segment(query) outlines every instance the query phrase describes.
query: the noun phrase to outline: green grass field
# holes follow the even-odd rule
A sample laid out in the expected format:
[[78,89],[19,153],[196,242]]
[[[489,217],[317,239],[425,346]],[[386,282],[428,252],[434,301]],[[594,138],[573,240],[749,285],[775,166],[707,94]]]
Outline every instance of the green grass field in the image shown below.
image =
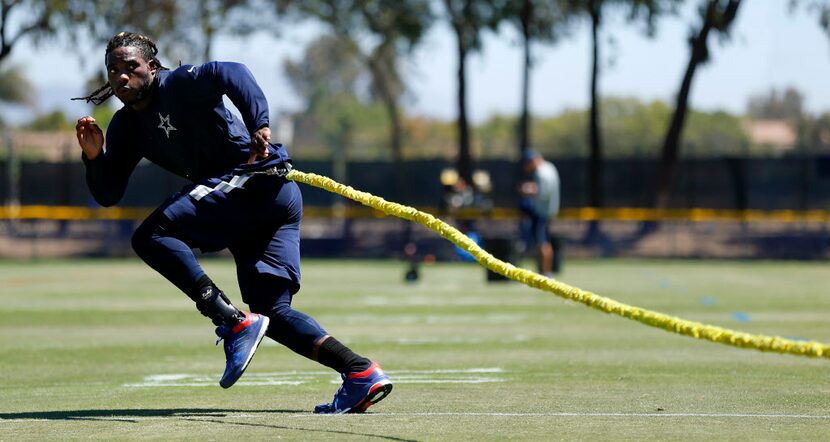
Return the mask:
[[[329,401],[337,387],[335,374],[267,340],[242,379],[228,391],[217,386],[225,362],[221,347],[214,346],[213,329],[186,297],[137,260],[82,260],[24,263],[0,262],[0,441],[95,439],[225,440],[229,439],[348,440],[828,440],[830,432],[830,361],[738,349],[679,336],[587,308],[513,282],[487,283],[484,270],[474,264],[439,264],[423,267],[420,282],[403,283],[404,264],[391,261],[304,261],[304,286],[293,305],[317,318],[329,332],[359,352],[380,361],[395,383],[393,394],[365,415],[320,416],[310,413],[316,403]],[[830,342],[830,264],[817,262],[568,261],[560,281],[634,305],[742,331]],[[207,272],[240,304],[231,260],[206,260]]]

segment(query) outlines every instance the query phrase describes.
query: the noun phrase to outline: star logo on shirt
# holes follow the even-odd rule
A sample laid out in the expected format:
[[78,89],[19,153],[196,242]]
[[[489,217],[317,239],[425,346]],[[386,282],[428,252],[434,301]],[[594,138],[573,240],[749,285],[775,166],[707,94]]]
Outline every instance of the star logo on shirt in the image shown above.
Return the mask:
[[162,116],[159,112],[160,124],[157,126],[166,133],[165,134],[169,140],[170,131],[177,130],[170,122],[170,115]]

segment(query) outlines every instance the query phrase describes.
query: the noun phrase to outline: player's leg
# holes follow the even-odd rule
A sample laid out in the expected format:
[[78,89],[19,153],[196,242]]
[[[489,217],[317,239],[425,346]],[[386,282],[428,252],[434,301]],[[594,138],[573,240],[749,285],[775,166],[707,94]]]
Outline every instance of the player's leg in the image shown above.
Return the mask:
[[236,326],[244,320],[244,315],[232,305],[225,295],[212,282],[196,259],[186,234],[175,224],[164,216],[160,211],[156,211],[141,224],[132,236],[132,246],[137,255],[141,258],[152,268],[166,278],[195,302],[198,309],[203,315],[211,319],[215,325]]
[[357,354],[327,333],[313,318],[292,308],[291,302],[300,285],[300,261],[299,248],[302,213],[302,197],[296,183],[277,178],[259,177],[249,181],[252,189],[258,189],[257,196],[270,196],[271,203],[258,202],[254,213],[244,216],[248,221],[246,235],[230,248],[236,260],[238,277],[243,299],[253,311],[268,316],[271,320],[267,335],[300,355],[316,361],[341,373],[344,383],[330,404],[319,407],[314,411],[329,413],[361,412],[387,395],[391,389],[391,382],[377,364]]
[[549,218],[539,215],[537,223],[537,234],[536,232],[538,246],[539,266],[540,273],[548,277],[553,277],[553,266],[554,252],[549,232]]
[[296,288],[295,284],[285,279],[268,274],[256,273],[239,279],[244,297],[252,312],[268,316],[271,320],[266,336],[287,347],[298,354],[327,366],[341,373],[347,373],[364,371],[371,365],[371,361],[355,353],[328,334],[315,319],[292,307],[293,292]]
[[296,353],[331,368],[340,373],[344,383],[335,395],[332,403],[316,406],[315,413],[333,413],[362,412],[388,395],[392,388],[391,382],[378,364],[356,353],[326,332],[315,319],[292,307],[293,294],[297,287],[293,282],[266,273],[240,277],[240,285],[244,298],[252,311],[270,317],[270,324],[266,335],[287,347]]
[[[195,257],[192,248],[205,247],[221,249],[223,245],[220,234],[211,235],[206,226],[211,221],[194,216],[195,210],[180,210],[182,206],[192,207],[186,192],[169,200],[142,223],[133,235],[132,244],[137,255],[186,294],[196,303],[197,309],[217,326],[217,335],[225,340],[226,368],[219,385],[229,388],[242,374],[247,367],[267,329],[268,318],[239,311],[206,274]],[[212,238],[210,245],[199,239],[207,235]]]
[[540,273],[544,275],[549,277],[553,275],[553,247],[549,241],[544,241],[539,243],[538,249],[539,261],[539,265]]

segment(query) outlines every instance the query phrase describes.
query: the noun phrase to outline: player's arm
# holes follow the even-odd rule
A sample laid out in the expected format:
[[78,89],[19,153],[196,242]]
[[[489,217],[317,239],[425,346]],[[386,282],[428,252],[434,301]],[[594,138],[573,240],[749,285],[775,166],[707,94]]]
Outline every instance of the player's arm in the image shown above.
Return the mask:
[[268,104],[264,93],[247,67],[243,64],[230,62],[212,62],[199,66],[192,67],[187,70],[197,81],[197,88],[203,90],[207,89],[228,97],[241,114],[244,122],[251,136],[251,145],[252,145],[250,162],[254,160],[256,156],[267,157],[268,153],[267,148],[271,139],[271,132],[269,126],[269,117]]
[[[86,181],[92,195],[99,204],[106,207],[114,205],[120,201],[126,189],[129,177],[141,157],[133,153],[134,149],[128,149],[124,146],[114,147],[121,144],[117,137],[109,135],[115,131],[108,131],[106,138],[107,151],[104,150],[105,136],[93,117],[85,116],[78,120],[76,127],[76,135],[82,151],[82,159],[86,169]],[[111,128],[114,122],[117,127],[116,118],[112,120]]]

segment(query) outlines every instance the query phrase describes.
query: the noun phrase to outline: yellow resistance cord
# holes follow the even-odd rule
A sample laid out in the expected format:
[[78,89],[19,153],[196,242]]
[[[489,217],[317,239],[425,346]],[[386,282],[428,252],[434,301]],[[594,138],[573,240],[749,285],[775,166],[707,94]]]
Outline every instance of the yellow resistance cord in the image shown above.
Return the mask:
[[566,299],[581,303],[606,313],[614,314],[674,333],[738,347],[774,352],[806,356],[830,358],[830,346],[816,341],[796,341],[780,337],[755,335],[682,319],[657,312],[632,306],[579,289],[522,268],[518,268],[493,256],[455,228],[429,214],[410,207],[388,201],[368,193],[356,190],[323,176],[292,170],[286,175],[288,179],[314,186],[340,195],[390,215],[415,222],[428,228],[467,251],[484,267],[494,272],[532,287],[547,291]]

